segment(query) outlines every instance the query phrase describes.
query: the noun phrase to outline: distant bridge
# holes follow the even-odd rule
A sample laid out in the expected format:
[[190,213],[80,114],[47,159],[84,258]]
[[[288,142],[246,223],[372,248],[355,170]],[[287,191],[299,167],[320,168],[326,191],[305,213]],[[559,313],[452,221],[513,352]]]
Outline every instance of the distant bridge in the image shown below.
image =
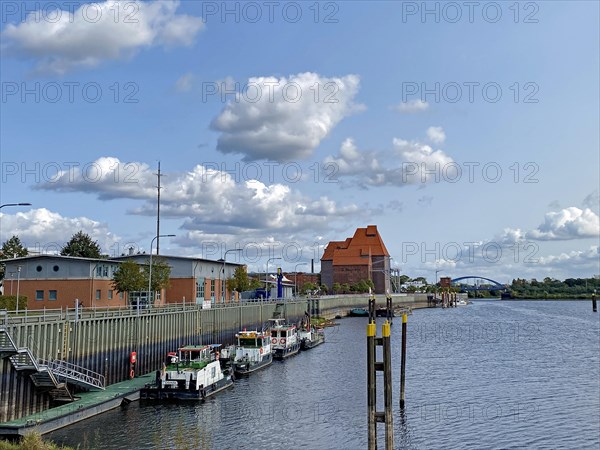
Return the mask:
[[[498,282],[489,278],[478,276],[472,276],[464,276],[455,278],[451,280],[451,284],[460,288],[465,291],[509,291],[509,286]],[[471,279],[476,279],[485,280],[489,282],[489,284],[477,284],[471,285],[464,283],[459,283],[463,280],[468,280]]]

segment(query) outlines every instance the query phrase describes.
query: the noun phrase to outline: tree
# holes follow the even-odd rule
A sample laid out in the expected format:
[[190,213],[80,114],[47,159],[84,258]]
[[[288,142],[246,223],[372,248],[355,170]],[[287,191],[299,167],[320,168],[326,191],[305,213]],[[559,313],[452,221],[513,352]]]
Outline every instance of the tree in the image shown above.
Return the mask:
[[147,289],[147,275],[145,278],[142,267],[132,260],[127,260],[121,264],[113,274],[112,283],[117,292],[135,292],[142,291]]
[[62,256],[84,257],[89,258],[101,258],[101,250],[97,241],[93,241],[91,237],[81,231],[79,231],[73,235],[67,244],[62,248],[61,253]]
[[[18,257],[23,257],[28,255],[28,250],[22,244],[19,237],[14,234],[11,238],[4,242],[0,251],[0,260]],[[5,268],[4,264],[0,264],[0,280],[4,279],[5,272]]]
[[[151,291],[154,292],[159,291],[170,286],[170,280],[171,268],[163,257],[153,257],[152,262],[151,285]],[[143,272],[145,283],[145,287],[143,290],[148,290],[149,270],[149,264],[143,266]]]
[[246,291],[250,289],[250,280],[248,276],[247,271],[245,266],[238,266],[235,270],[233,277],[229,279],[227,285],[230,290],[236,290],[240,292]]

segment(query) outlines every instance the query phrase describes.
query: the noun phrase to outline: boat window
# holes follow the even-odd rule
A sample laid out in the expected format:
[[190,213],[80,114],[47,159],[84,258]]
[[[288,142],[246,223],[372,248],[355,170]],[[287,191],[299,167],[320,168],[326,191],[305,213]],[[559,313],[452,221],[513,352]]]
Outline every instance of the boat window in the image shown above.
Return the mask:
[[216,374],[216,369],[213,365],[211,372],[211,377],[213,377],[214,378]]
[[239,345],[241,346],[248,347],[252,347],[256,346],[256,339],[252,338],[239,338]]

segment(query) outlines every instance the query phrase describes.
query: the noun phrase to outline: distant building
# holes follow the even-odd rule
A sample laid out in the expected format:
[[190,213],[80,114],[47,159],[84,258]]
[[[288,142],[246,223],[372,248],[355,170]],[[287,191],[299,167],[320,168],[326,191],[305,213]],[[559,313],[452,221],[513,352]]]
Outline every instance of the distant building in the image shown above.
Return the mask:
[[441,277],[440,280],[440,287],[443,288],[450,288],[451,286],[451,277]]
[[[149,255],[137,254],[107,259],[82,258],[56,255],[39,255],[3,260],[6,275],[3,281],[4,295],[18,295],[27,297],[27,309],[33,309],[74,307],[76,298],[85,307],[123,307],[137,302],[146,303],[147,292],[129,293],[118,293],[112,284],[112,276],[121,263],[127,260],[132,260],[141,265],[149,263]],[[240,264],[222,262],[197,258],[159,255],[171,267],[170,286],[159,293],[154,305],[188,302],[201,304],[205,301],[213,303],[229,302],[231,294],[224,284],[224,280],[231,278],[235,270]]]
[[390,291],[390,256],[377,229],[377,225],[370,225],[365,228],[359,228],[355,231],[354,236],[343,241],[331,241],[327,246],[321,259],[321,283],[327,286],[331,293],[334,283],[351,285],[362,280],[372,280],[375,287],[375,293],[382,294]]

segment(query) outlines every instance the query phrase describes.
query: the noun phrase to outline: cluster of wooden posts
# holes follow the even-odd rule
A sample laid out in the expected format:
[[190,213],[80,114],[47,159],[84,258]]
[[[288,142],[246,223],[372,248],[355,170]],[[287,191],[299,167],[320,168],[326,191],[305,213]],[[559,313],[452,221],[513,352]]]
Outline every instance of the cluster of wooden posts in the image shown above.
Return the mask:
[[[390,328],[393,316],[391,299],[388,295],[386,302],[387,313],[385,322],[382,326],[382,337],[376,337],[376,327],[375,318],[376,314],[375,297],[369,298],[369,322],[367,326],[367,395],[368,417],[368,449],[373,450],[377,449],[377,423],[385,423],[385,450],[393,449],[392,381]],[[407,318],[407,313],[402,313],[402,341],[401,364],[400,399],[400,411],[403,412],[405,400],[404,392],[405,384],[406,352]],[[384,394],[384,411],[377,411],[377,391],[376,372],[383,372]],[[382,361],[377,361],[377,346],[382,347]]]
[[442,291],[441,294],[441,304],[442,308],[456,307],[458,302],[458,296],[456,292],[448,292]]

